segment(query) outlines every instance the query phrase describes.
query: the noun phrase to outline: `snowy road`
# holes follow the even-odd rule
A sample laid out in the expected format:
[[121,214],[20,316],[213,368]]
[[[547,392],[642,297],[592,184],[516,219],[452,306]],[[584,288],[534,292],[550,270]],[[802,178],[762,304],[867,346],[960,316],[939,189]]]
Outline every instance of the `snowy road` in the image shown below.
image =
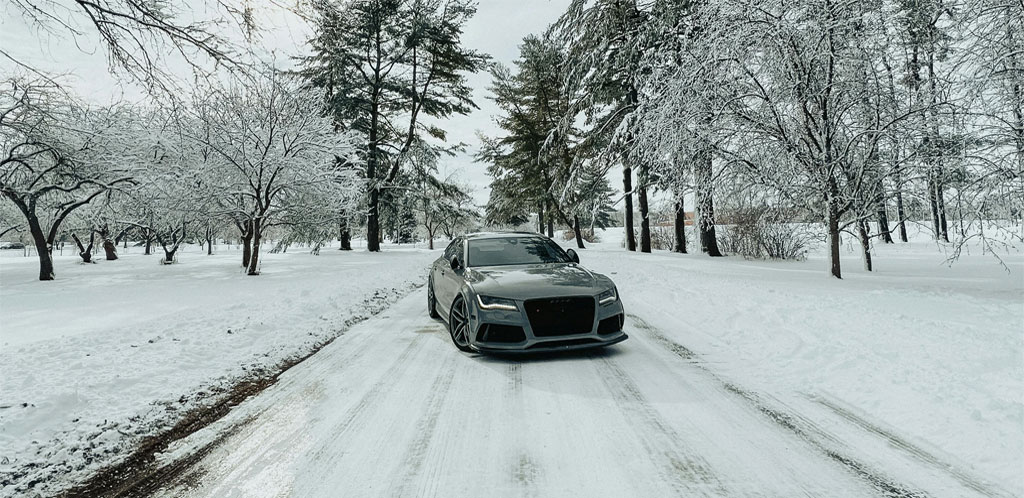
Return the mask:
[[828,496],[918,495],[913,491],[829,451],[770,415],[736,387],[724,383],[707,366],[636,317],[626,321],[631,340],[601,352],[516,360],[462,354],[453,347],[442,323],[426,317],[424,289],[399,301],[388,311],[353,328],[341,338],[283,375],[279,383],[233,410],[228,417],[198,433],[163,458],[178,461],[170,480],[155,484],[157,496]]

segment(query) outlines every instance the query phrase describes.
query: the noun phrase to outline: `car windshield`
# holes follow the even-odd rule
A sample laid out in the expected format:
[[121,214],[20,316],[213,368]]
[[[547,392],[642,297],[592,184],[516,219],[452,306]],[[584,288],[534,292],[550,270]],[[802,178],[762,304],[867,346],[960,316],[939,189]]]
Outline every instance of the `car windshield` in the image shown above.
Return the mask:
[[504,237],[473,240],[468,241],[468,258],[467,265],[472,267],[557,263],[570,263],[568,256],[555,244],[549,240],[535,237]]

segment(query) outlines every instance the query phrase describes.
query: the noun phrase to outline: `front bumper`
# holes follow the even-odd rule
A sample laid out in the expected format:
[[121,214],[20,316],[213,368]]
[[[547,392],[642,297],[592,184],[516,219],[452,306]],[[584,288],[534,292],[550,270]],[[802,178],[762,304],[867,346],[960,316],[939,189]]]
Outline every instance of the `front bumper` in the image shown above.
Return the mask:
[[471,347],[478,352],[488,354],[514,354],[518,355],[540,353],[584,350],[604,347],[619,343],[629,338],[625,332],[621,332],[617,335],[608,340],[590,339],[586,339],[586,342],[572,339],[562,340],[549,340],[538,342],[527,348],[515,348],[493,347],[477,344],[472,344]]
[[[595,301],[594,318],[589,331],[582,333],[537,336],[534,332],[522,301],[517,301],[518,310],[512,311],[479,309],[474,295],[472,310],[470,314],[470,347],[478,352],[499,354],[508,353],[525,353],[578,350],[603,347],[619,343],[627,339],[628,335],[621,329],[624,322],[624,310],[619,300],[607,305],[601,305]],[[490,332],[494,326],[508,328],[522,328],[523,339],[517,342],[497,341],[487,340],[495,335]],[[617,318],[619,327],[613,331],[602,329],[601,323]]]

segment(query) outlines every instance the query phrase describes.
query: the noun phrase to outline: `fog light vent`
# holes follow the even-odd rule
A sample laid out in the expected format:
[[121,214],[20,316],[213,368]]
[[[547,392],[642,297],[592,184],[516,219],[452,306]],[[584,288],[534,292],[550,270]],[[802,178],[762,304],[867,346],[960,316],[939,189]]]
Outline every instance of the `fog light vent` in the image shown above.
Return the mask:
[[478,334],[478,342],[505,343],[519,343],[525,341],[526,338],[524,329],[518,326],[495,324],[484,324],[481,328]]
[[624,317],[621,313],[614,316],[603,319],[599,322],[598,333],[602,335],[607,335],[616,333],[622,330]]

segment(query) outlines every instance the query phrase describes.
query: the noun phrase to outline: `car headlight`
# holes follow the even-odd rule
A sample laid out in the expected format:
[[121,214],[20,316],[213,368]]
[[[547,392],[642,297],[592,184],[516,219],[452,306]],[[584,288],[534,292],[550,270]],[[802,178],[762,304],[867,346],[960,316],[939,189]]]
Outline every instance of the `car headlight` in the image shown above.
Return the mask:
[[496,310],[517,311],[518,309],[514,300],[505,298],[499,298],[495,297],[478,295],[477,297],[480,308],[486,310]]
[[601,305],[605,305],[613,303],[617,300],[617,292],[615,288],[613,288],[598,294],[598,300]]

